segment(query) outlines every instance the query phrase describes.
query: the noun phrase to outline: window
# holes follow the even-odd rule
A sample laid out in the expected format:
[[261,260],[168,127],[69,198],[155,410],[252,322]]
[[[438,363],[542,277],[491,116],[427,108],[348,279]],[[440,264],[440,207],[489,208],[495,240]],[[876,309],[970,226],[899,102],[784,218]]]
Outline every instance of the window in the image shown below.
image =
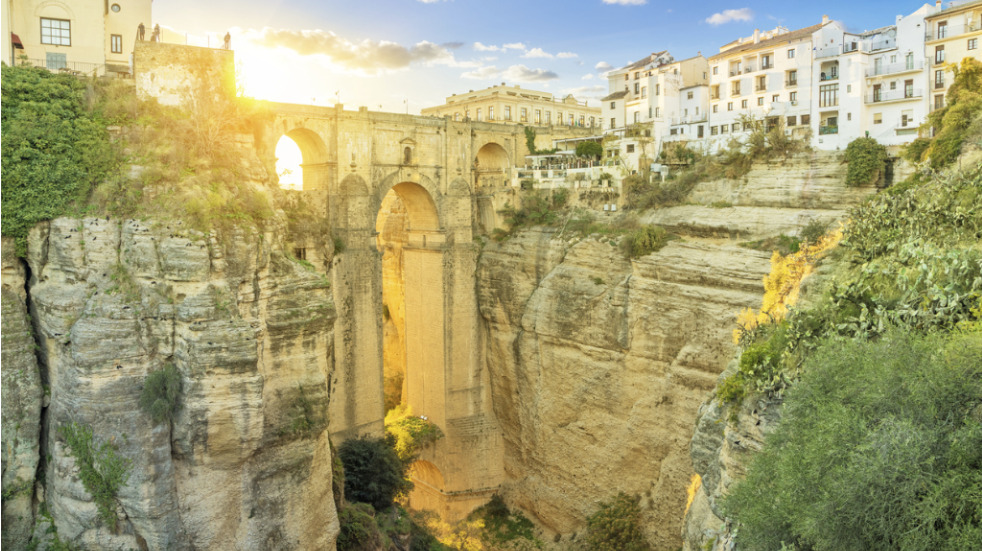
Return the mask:
[[759,106],[763,106],[764,104],[764,97],[758,97],[757,100],[757,105]]
[[718,75],[718,66],[713,66],[712,69],[712,74],[714,75]]
[[637,81],[634,85],[634,92],[635,94],[639,94],[640,92],[640,83],[638,82]]
[[627,144],[626,147],[626,153],[634,153],[635,151],[635,144]]
[[122,53],[122,35],[112,34],[111,37],[111,53]]
[[795,56],[795,49],[792,48],[787,51],[787,58],[790,59],[794,58]]
[[694,95],[692,91],[688,91],[687,94],[687,99],[691,100],[692,98],[693,100]]
[[944,107],[944,95],[936,95],[934,98],[934,109],[939,109]]
[[71,46],[71,24],[69,20],[42,18],[40,19],[41,29],[41,44],[48,44],[66,46]]
[[411,164],[412,158],[412,149],[408,146],[404,148],[404,153],[403,164]]
[[906,65],[905,69],[908,70],[913,70],[914,68],[914,57],[913,53],[908,53],[906,57]]
[[788,72],[788,75],[787,86],[796,86],[797,84],[797,72],[796,70],[792,70]]
[[901,127],[906,127],[913,122],[913,115],[911,111],[906,111],[902,113]]
[[470,112],[469,110],[465,110],[465,114],[464,115],[465,119],[470,119]]
[[528,117],[527,116],[527,108],[523,107],[520,110],[520,116],[521,122],[527,122]]
[[456,112],[454,115],[454,121],[460,121],[461,115],[461,113],[460,112]]
[[660,108],[661,107],[656,107],[655,110],[655,116],[657,117],[661,117]]
[[895,55],[891,55],[890,59],[890,63],[893,64],[895,64],[897,60],[897,56]]
[[740,123],[733,123],[732,126],[732,132],[738,132],[740,129]]
[[829,84],[819,86],[819,106],[822,107],[838,106],[838,84]]
[[634,78],[636,81],[639,77],[639,72],[635,72],[634,74]]
[[882,92],[880,83],[873,86],[873,102],[877,102],[882,101]]
[[909,79],[904,81],[904,98],[914,98],[914,81],[911,79]]
[[589,126],[592,127],[595,125],[595,119],[594,117],[590,117],[589,120]]
[[703,138],[704,136],[704,127],[700,124],[697,128],[697,137],[699,138]]
[[797,121],[797,117],[792,115],[787,117],[787,126],[790,127],[796,126]]
[[558,125],[562,125],[564,120],[563,117],[563,113],[561,112],[557,112],[557,123]]
[[642,98],[646,98],[647,96],[647,88],[646,86],[641,88],[641,96]]
[[574,124],[574,114],[570,113],[569,115],[568,113],[568,124],[569,126],[573,126]]
[[688,116],[688,108],[685,108],[683,111],[683,115],[686,116]]
[[741,108],[746,109],[748,106],[748,101],[747,99],[743,99],[741,102]]
[[731,96],[739,96],[741,92],[740,82],[739,80],[734,82],[733,81],[731,88]]
[[585,126],[585,117],[584,115],[580,115],[578,122],[578,126],[582,127]]
[[717,126],[713,126],[711,127],[710,128],[710,135],[714,136],[718,135],[718,128]]
[[612,101],[611,103],[610,101],[610,109],[615,109],[616,107],[616,102]]
[[935,64],[939,64],[944,63],[945,59],[945,51],[943,45],[938,45],[940,46],[936,46],[935,57]]
[[720,132],[721,134],[725,134],[728,133],[728,125],[724,125],[726,124],[720,126]]
[[896,90],[896,81],[891,81],[890,84],[890,90]]
[[634,123],[636,123],[640,122],[640,112],[635,112],[634,115]]
[[873,118],[873,124],[882,124],[882,113],[874,113]]
[[660,84],[656,84],[655,89],[655,95],[658,96],[660,95]]
[[678,129],[674,128],[671,128],[670,131],[670,135],[674,136],[677,135],[678,135]]
[[945,85],[944,72],[943,70],[935,70],[935,88],[938,89],[944,88]]
[[615,118],[611,118],[610,121],[610,127],[611,129],[616,128],[616,120]]
[[943,21],[938,23],[938,29],[937,38],[943,38],[947,37],[947,21]]
[[477,108],[476,111],[476,119],[477,121],[481,121],[482,119],[482,112],[481,108]]
[[504,109],[504,117],[506,121],[510,121],[511,119],[511,107],[509,106],[505,106]]
[[536,109],[534,113],[534,120],[535,124],[540,124],[541,122],[541,111],[540,109]]
[[46,68],[53,71],[66,68],[67,66],[67,54],[63,53],[50,52],[46,52]]
[[768,69],[772,67],[771,60],[771,56],[769,55],[764,55],[762,56],[761,57],[761,69],[764,70]]
[[794,104],[796,104],[797,100],[797,91],[793,91],[789,93],[789,101],[790,101]]
[[801,115],[801,125],[809,125],[810,123],[810,114],[805,114]]
[[851,112],[850,112],[848,113],[847,114],[847,121],[851,121]]
[[649,105],[648,112],[648,117],[649,119],[653,117],[653,108],[650,106]]
[[494,118],[494,107],[492,106],[488,108],[488,120],[493,122]]
[[973,38],[968,40],[967,45],[967,49],[969,50],[973,50],[978,48],[978,40],[977,38]]
[[718,105],[713,105],[712,108],[712,112],[714,113],[718,113]]
[[733,102],[728,102],[727,107],[727,111],[732,111],[733,109]]
[[772,97],[771,101],[774,102],[779,102],[780,100],[780,95],[778,94],[774,94],[776,95],[772,95]]

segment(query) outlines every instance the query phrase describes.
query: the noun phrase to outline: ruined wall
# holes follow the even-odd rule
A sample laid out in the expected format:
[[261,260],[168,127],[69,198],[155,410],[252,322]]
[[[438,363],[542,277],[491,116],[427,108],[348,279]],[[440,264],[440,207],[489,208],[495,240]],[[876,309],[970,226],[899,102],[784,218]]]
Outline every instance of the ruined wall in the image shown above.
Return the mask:
[[236,93],[234,58],[232,50],[215,49],[137,40],[134,51],[134,75],[138,97],[142,99],[155,98],[163,105],[186,105],[234,97]]

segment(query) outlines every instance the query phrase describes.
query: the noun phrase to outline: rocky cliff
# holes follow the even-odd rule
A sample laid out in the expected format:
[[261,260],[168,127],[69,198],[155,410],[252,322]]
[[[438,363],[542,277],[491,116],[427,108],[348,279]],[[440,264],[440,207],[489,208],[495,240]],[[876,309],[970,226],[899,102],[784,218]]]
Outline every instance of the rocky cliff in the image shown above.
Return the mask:
[[[37,537],[101,549],[163,549],[232,547],[247,549],[331,548],[339,526],[332,496],[332,455],[326,429],[326,403],[335,312],[327,278],[286,257],[274,244],[274,234],[242,231],[218,237],[188,230],[179,223],[62,218],[36,227],[29,238],[26,287],[18,277],[25,265],[6,255],[14,248],[4,243],[4,543],[22,546],[29,531],[20,524],[8,533],[7,519],[29,517],[31,494],[38,493]],[[138,403],[148,374],[169,365],[177,367],[182,384],[172,421],[154,422]],[[100,514],[92,476],[109,479],[115,458],[125,482],[110,499],[111,515]],[[8,476],[29,481],[37,460],[37,442],[45,459],[39,474],[46,482],[7,501]],[[73,432],[92,432],[89,449],[68,437]],[[19,423],[12,446],[6,424],[16,418]],[[29,305],[34,337],[25,324],[24,304]],[[39,380],[44,382],[44,414]],[[35,345],[40,369],[32,362]]]
[[[641,495],[649,540],[659,549],[677,549],[682,543],[681,531],[687,488],[694,473],[689,444],[700,408],[736,349],[731,340],[735,317],[744,308],[759,307],[771,252],[741,247],[739,241],[795,234],[813,219],[824,224],[842,217],[846,209],[870,193],[872,188],[846,188],[843,183],[844,167],[834,154],[804,155],[784,165],[758,166],[743,180],[700,183],[690,197],[696,204],[656,210],[642,216],[641,221],[663,225],[683,237],[653,254],[630,261],[608,239],[563,237],[561,232],[529,230],[483,251],[478,272],[479,301],[488,332],[490,370],[495,409],[506,439],[506,496],[569,547],[584,530],[586,517],[620,491]],[[722,427],[703,415],[707,436],[720,440]],[[734,448],[751,444],[759,435],[732,435]]]

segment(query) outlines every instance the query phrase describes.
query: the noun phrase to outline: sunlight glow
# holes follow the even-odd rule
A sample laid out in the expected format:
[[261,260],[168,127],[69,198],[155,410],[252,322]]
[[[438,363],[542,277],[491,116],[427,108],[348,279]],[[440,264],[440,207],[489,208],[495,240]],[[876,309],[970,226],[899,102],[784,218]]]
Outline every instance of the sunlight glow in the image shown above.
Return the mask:
[[276,172],[279,178],[280,187],[284,189],[298,190],[302,190],[303,186],[303,177],[301,164],[303,160],[301,150],[295,141],[285,135],[278,140],[275,152],[276,160]]

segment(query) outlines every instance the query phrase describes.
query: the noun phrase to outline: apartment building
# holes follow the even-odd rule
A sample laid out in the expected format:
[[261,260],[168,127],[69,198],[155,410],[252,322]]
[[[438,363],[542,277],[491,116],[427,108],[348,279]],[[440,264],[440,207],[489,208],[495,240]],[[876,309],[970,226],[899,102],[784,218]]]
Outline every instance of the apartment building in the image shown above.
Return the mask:
[[917,137],[919,125],[925,121],[927,112],[925,60],[923,54],[925,17],[932,8],[926,4],[908,16],[897,16],[894,25],[861,33],[839,32],[837,28],[827,27],[815,34],[816,51],[813,72],[819,75],[818,91],[813,96],[811,111],[817,114],[812,121],[813,145],[822,149],[842,149],[857,137],[867,135],[886,145],[904,145]]
[[963,58],[970,57],[982,60],[982,52],[979,48],[979,43],[982,38],[982,0],[975,0],[943,8],[941,0],[937,1],[930,13],[925,18],[925,54],[930,68],[928,87],[930,91],[929,99],[931,111],[945,106],[945,97],[953,79],[952,67],[960,63]]
[[2,44],[2,60],[12,66],[23,61],[52,70],[68,71],[98,76],[110,73],[124,74],[131,73],[131,59],[139,24],[144,23],[148,41],[153,25],[151,15],[152,0],[2,0],[2,27],[6,39]]
[[503,83],[485,89],[476,91],[472,90],[464,94],[454,94],[446,98],[446,104],[422,109],[421,114],[425,116],[450,117],[456,121],[468,120],[541,126],[558,125],[593,128],[599,127],[601,111],[599,107],[589,106],[586,101],[581,101],[570,95],[557,100],[551,93],[524,89],[519,86],[510,86]]
[[839,74],[830,70],[823,73],[814,73],[812,67],[816,50],[813,46],[814,35],[826,29],[831,35],[844,32],[842,25],[825,16],[822,23],[792,31],[781,26],[766,32],[756,31],[751,37],[742,38],[721,47],[720,53],[709,58],[709,127],[708,150],[715,151],[724,147],[733,136],[742,137],[746,135],[748,121],[754,121],[771,126],[782,120],[792,134],[803,135],[811,124],[813,79],[819,78],[830,84]]

